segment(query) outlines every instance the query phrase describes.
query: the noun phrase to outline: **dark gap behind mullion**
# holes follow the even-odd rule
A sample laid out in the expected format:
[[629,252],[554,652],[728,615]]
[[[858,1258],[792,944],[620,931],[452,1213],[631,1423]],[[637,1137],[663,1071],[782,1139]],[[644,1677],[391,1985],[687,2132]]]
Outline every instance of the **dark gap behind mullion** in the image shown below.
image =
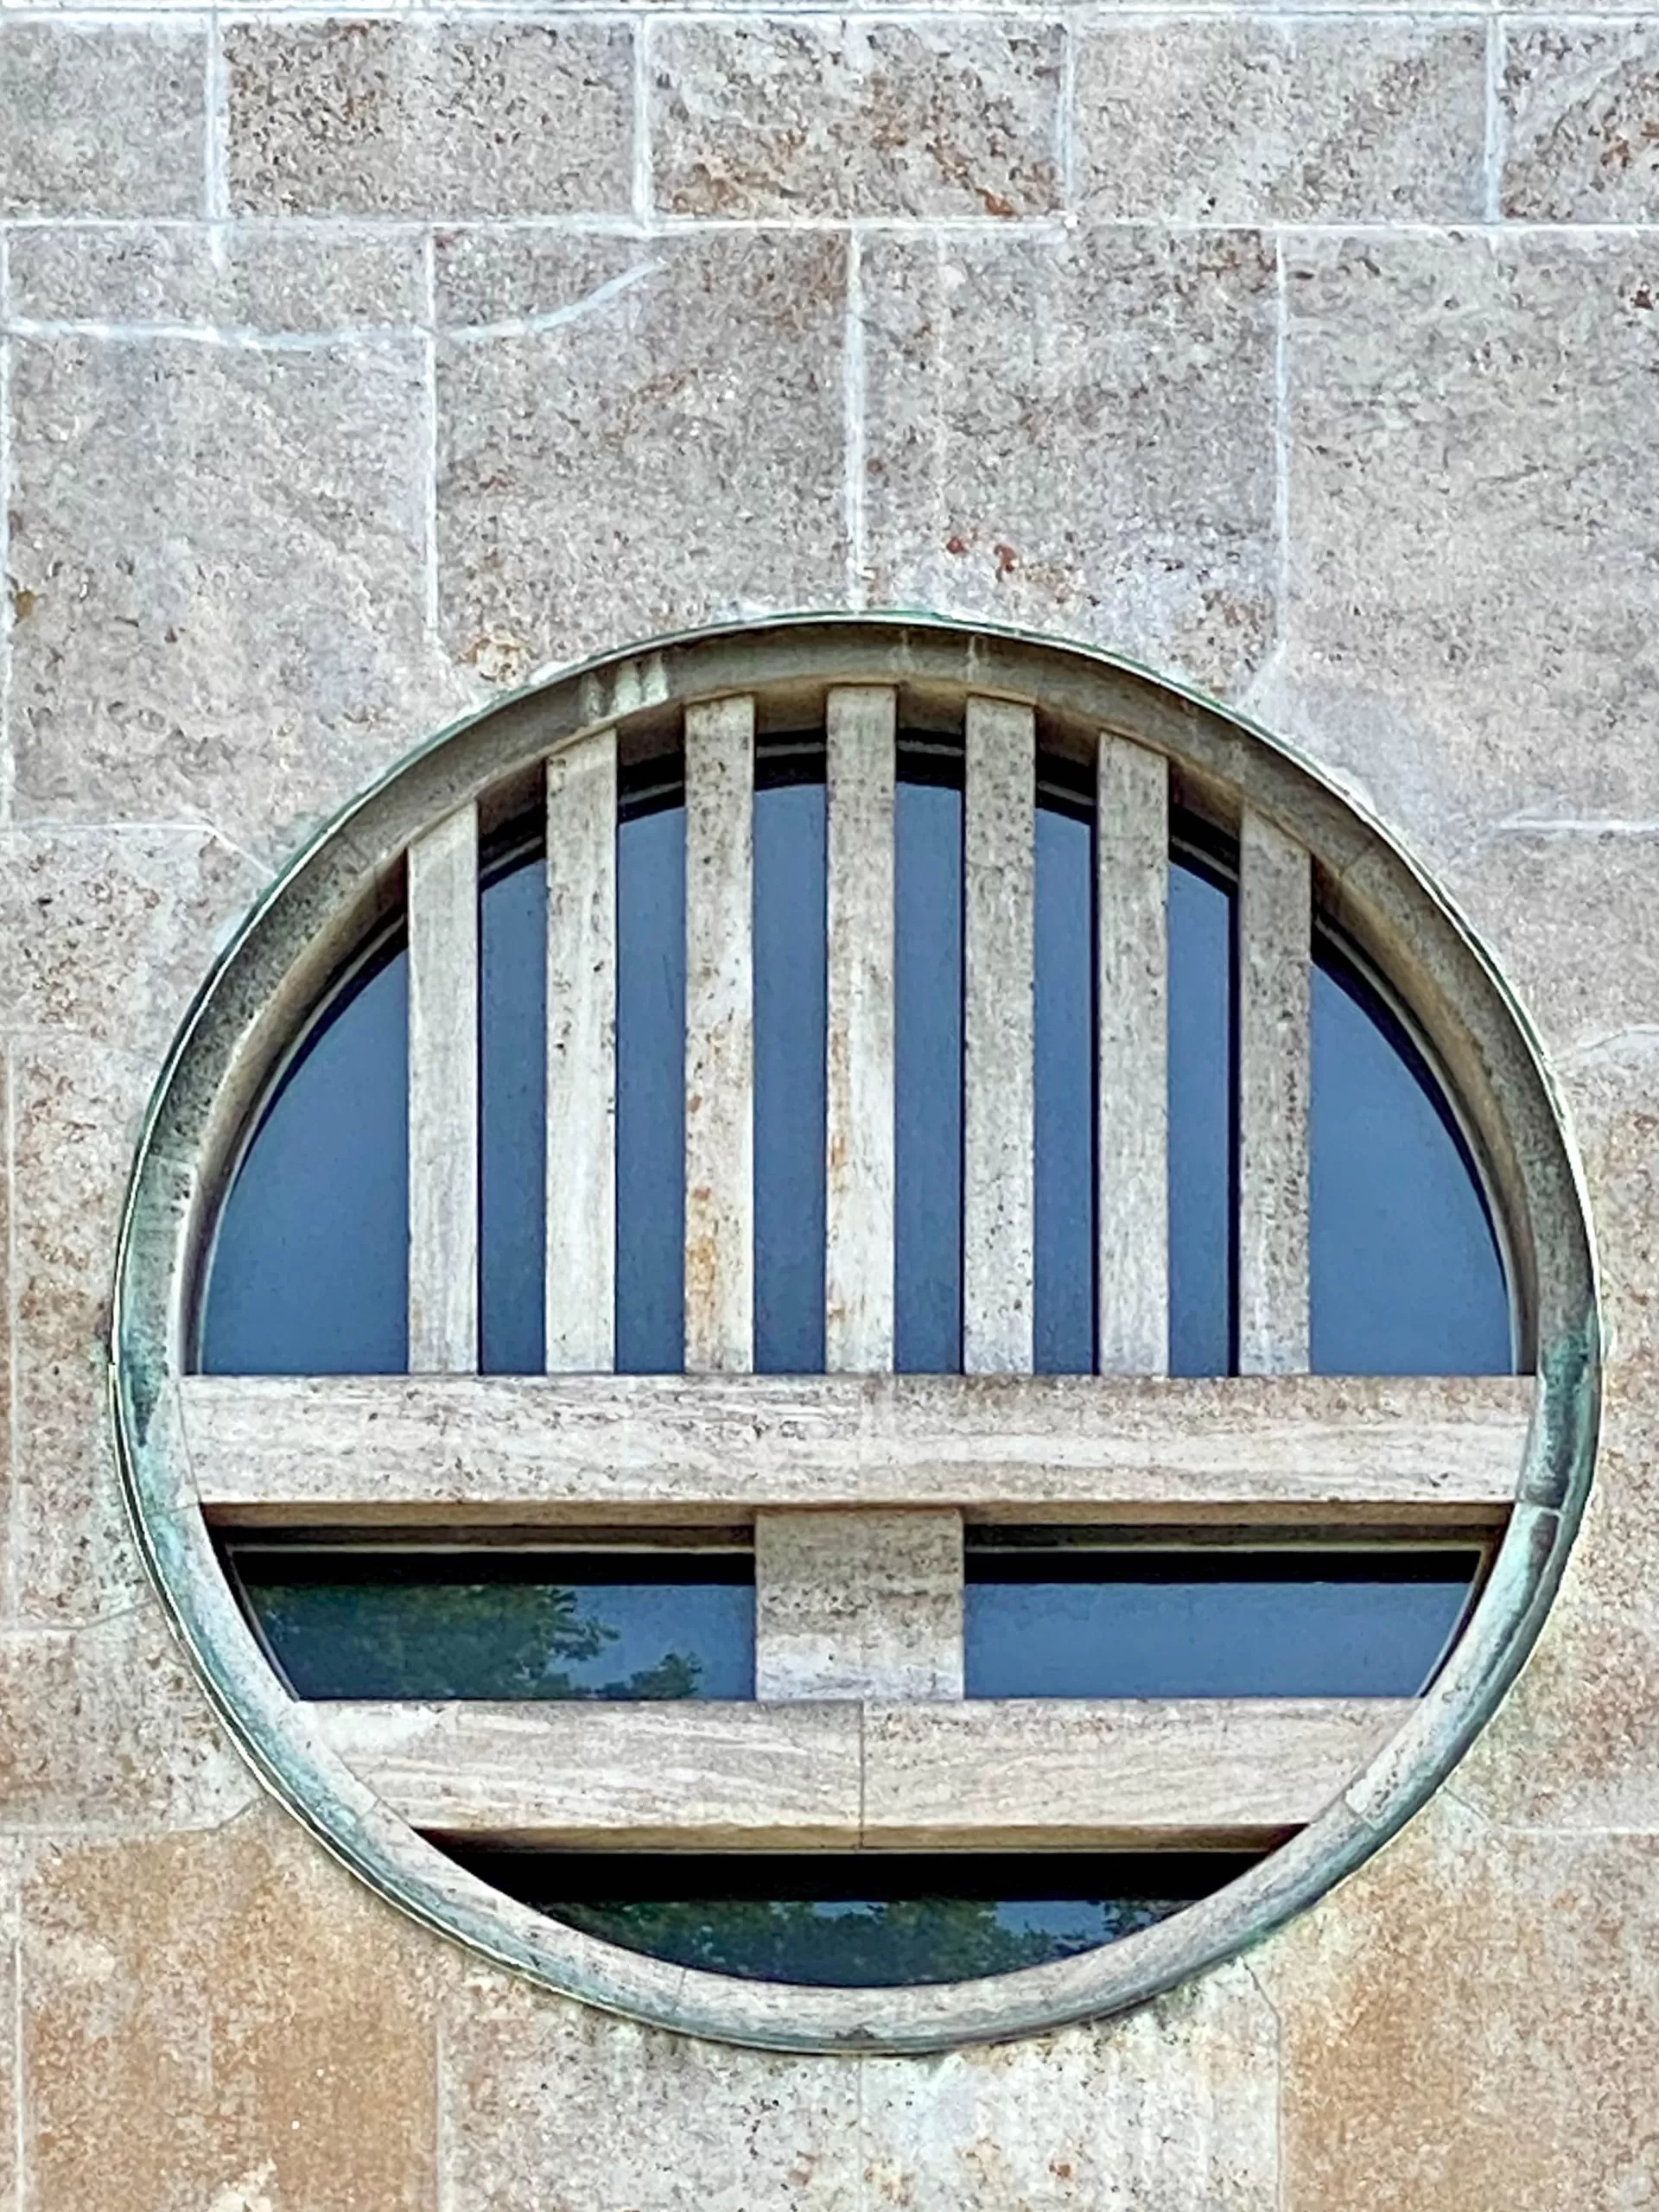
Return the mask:
[[1033,929],[1034,1226],[1033,1366],[1038,1373],[1090,1373],[1095,1366],[1097,1077],[1095,934],[1095,846],[1093,779],[1054,780],[1065,764],[1044,760],[1039,766]]
[[678,1372],[683,1365],[683,1263],[684,1205],[685,854],[682,756],[624,769],[620,784],[617,851],[616,1370],[620,1372]]
[[757,749],[753,834],[753,1154],[755,1364],[760,1372],[821,1373],[824,1357],[825,1162],[827,957],[824,750],[822,737],[763,740]]
[[900,735],[895,815],[895,1366],[899,1372],[958,1372],[962,1363],[963,1045],[963,757],[960,744],[917,743]]
[[480,904],[480,1368],[484,1373],[540,1373],[544,1365],[543,1288],[546,1207],[546,975],[547,868],[543,839],[525,837],[498,856],[485,854]]

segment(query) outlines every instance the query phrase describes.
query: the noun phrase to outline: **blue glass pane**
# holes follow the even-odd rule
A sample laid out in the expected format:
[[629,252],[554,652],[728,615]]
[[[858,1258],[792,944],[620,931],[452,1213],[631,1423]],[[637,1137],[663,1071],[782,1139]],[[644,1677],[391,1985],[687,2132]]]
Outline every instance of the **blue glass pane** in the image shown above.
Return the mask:
[[825,788],[822,781],[763,782],[754,805],[754,1179],[755,1363],[760,1371],[822,1372],[824,1351],[826,918]]
[[871,1986],[939,1983],[1008,1972],[1090,1949],[1153,1923],[1236,1877],[1252,1862],[1240,1853],[1117,1854],[918,1856],[902,1853],[781,1855],[531,1853],[456,1849],[460,1862],[535,1908],[597,1936],[687,1966],[741,1977],[813,1986]]
[[1088,1554],[969,1560],[965,1616],[966,1687],[969,1697],[1408,1697],[1426,1686],[1464,1612],[1478,1562],[1473,1553],[1378,1554],[1256,1555],[1249,1563]]
[[1094,1366],[1094,1077],[1093,833],[1088,817],[1043,804],[1037,812],[1034,931],[1035,973],[1035,1367],[1042,1373],[1091,1372]]
[[1230,894],[1193,868],[1173,862],[1169,874],[1169,940],[1170,1365],[1174,1376],[1225,1376],[1232,1365],[1231,1161],[1232,1130],[1231,964],[1232,902]]
[[677,805],[623,816],[618,839],[617,1168],[617,1265],[616,1366],[623,1372],[674,1372],[683,1366],[683,1111],[685,972],[683,808]]
[[896,794],[895,859],[896,1365],[899,1371],[951,1372],[961,1367],[962,1192],[963,804],[961,790],[946,784],[900,780]]
[[529,1566],[452,1554],[437,1563],[409,1553],[358,1557],[246,1546],[233,1549],[233,1566],[251,1611],[280,1669],[297,1696],[321,1699],[582,1700],[748,1699],[753,1695],[753,1596],[751,1560],[745,1555],[643,1566],[637,1560],[548,1560]]
[[486,886],[480,901],[480,1310],[482,1370],[489,1373],[540,1373],[543,1368],[543,1287],[545,1205],[545,1078],[546,876],[538,853]]
[[203,1305],[200,1359],[203,1371],[232,1374],[391,1373],[406,1369],[407,1132],[407,957],[399,950],[341,998],[311,1037],[262,1118],[220,1215]]
[[1512,1365],[1510,1309],[1502,1263],[1473,1170],[1433,1095],[1431,1079],[1411,1046],[1356,978],[1326,953],[1313,969],[1312,1010],[1311,1222],[1312,1365],[1324,1373],[1500,1373]]

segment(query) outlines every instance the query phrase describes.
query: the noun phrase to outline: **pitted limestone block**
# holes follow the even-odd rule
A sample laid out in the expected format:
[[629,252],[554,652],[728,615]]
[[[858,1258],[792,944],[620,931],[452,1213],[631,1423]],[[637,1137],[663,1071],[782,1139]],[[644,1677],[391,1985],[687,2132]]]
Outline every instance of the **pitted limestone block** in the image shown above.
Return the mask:
[[1611,1359],[1625,1362],[1659,1351],[1659,1039],[1651,1025],[1638,1025],[1585,1045],[1563,1058],[1558,1074],[1577,1134],[1596,1232],[1603,1323]]
[[0,1029],[12,1033],[66,1030],[161,1058],[225,931],[264,886],[264,871],[208,830],[137,826],[128,829],[34,827],[0,833],[0,937],[9,957],[0,969]]
[[[0,1840],[0,2016],[15,2021],[17,2017],[20,1919],[18,1891],[24,1847],[11,1840]],[[20,2212],[23,2185],[16,2156],[21,2132],[16,2037],[0,2039],[0,2212]]]
[[11,1319],[14,1382],[10,1597],[16,1620],[42,1624],[82,1622],[128,1607],[146,1590],[123,1503],[107,1406],[106,1346],[115,1242],[137,1122],[155,1074],[153,1061],[110,1046],[61,1035],[19,1042],[11,1047],[12,1180]]
[[11,310],[21,320],[189,323],[238,330],[300,334],[411,326],[425,320],[424,254],[421,238],[409,232],[334,231],[319,233],[273,221],[219,226],[38,226],[14,232],[8,241]]
[[226,31],[228,188],[236,213],[520,218],[571,212],[626,212],[631,202],[632,172],[632,40],[627,26],[571,13],[557,22],[357,20],[243,22]]
[[218,1827],[252,1801],[257,1784],[213,1715],[202,1689],[154,1603],[139,1602],[132,1610],[94,1627],[70,1630],[0,1630],[0,1832],[96,1836]]
[[963,1529],[957,1512],[761,1511],[755,1518],[755,1689],[759,1700],[960,1699],[963,1694]]
[[206,820],[273,862],[314,823],[459,708],[460,691],[425,637],[428,421],[423,350],[416,341],[266,349],[75,338],[13,345],[10,565],[16,616],[11,639],[16,820]]
[[1271,644],[1274,619],[1274,278],[1272,254],[1254,232],[1187,234],[1092,228],[1067,236],[966,235],[869,240],[861,264],[868,411],[864,505],[868,537],[865,583],[872,604],[918,606],[1080,636],[1230,696],[1242,689]]
[[116,2202],[168,2212],[237,2207],[374,2208],[374,2212],[435,2212],[436,2004],[455,1955],[362,1889],[283,1814],[263,1804],[217,1833],[111,1845],[65,1840],[38,1850],[25,1891],[22,2041],[30,2099],[27,2153],[35,2201],[68,2212],[91,2212]]
[[1502,88],[1505,133],[1501,198],[1505,216],[1541,222],[1651,223],[1659,213],[1659,140],[1656,140],[1656,86],[1659,82],[1659,34],[1651,22],[1630,25],[1591,23],[1580,17],[1571,23],[1514,27],[1506,33]]
[[1454,1795],[1490,1820],[1527,1829],[1659,1831],[1659,1362],[1649,1355],[1608,1370],[1601,1442],[1593,1487],[1562,1585],[1522,1678],[1452,1778]]
[[1081,210],[1089,216],[1248,223],[1477,219],[1484,210],[1485,32],[1478,23],[1378,16],[1344,21],[1265,20],[1243,13],[1206,20],[1092,19],[1078,36],[1076,129]]
[[441,2131],[444,2212],[547,2212],[552,2177],[562,2212],[867,2212],[858,2144],[859,2069],[856,2059],[775,2056],[645,2029],[503,1980],[475,1977],[448,2000],[443,2023]]
[[1659,941],[1649,922],[1659,893],[1659,813],[1643,820],[1525,824],[1492,834],[1441,870],[1444,882],[1487,941],[1556,1059],[1573,1057],[1659,1024]]
[[657,206],[673,214],[753,219],[781,216],[1011,216],[1045,213],[1057,204],[1061,40],[1058,26],[1005,16],[913,23],[830,17],[812,19],[698,20],[660,24],[649,33],[653,167]]
[[10,13],[0,18],[0,216],[48,214],[127,217],[190,215],[200,212],[205,125],[206,43],[198,29],[59,22]]
[[1128,2018],[998,2047],[968,2049],[931,2060],[873,2059],[863,2062],[861,2142],[871,2206],[911,2212],[1278,2212],[1277,2029],[1269,2007],[1243,1967],[1227,1967]]
[[1659,444],[1646,432],[1659,323],[1651,249],[1642,238],[1549,232],[1516,236],[1301,238],[1287,246],[1290,581],[1282,652],[1247,702],[1253,713],[1363,794],[1432,861],[1514,819],[1651,815],[1653,751],[1659,734],[1659,578],[1649,558],[1646,516],[1659,499]]
[[1326,1900],[1253,1954],[1251,1966],[1280,2015],[1283,2064],[1283,2205],[1294,2212],[1462,2212],[1525,2205],[1532,2212],[1643,2206],[1654,2199],[1653,2080],[1659,2063],[1659,1842],[1651,1834],[1563,1837],[1493,1830],[1443,1793],[1399,1838]]
[[[499,679],[519,677],[538,664],[748,609],[836,604],[845,592],[842,385],[846,243],[834,236],[724,233],[639,240],[555,236],[439,238],[440,321],[481,332],[440,346],[438,532],[444,632],[458,660]],[[544,317],[548,327],[490,335],[493,322]]]

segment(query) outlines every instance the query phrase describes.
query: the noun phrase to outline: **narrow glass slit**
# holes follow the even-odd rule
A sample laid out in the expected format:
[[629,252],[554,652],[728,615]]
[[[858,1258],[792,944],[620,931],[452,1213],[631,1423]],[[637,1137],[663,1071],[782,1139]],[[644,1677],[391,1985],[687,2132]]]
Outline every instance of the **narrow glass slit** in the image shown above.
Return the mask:
[[620,1700],[750,1699],[753,1694],[753,1581],[752,1550],[746,1546],[465,1548],[414,1544],[396,1548],[348,1543],[230,1541],[223,1549],[239,1599],[274,1665],[295,1695],[309,1700]]
[[941,1983],[1005,1973],[1073,1955],[1148,1927],[1246,1872],[1255,1858],[1230,1852],[923,1854],[888,1852],[789,1853],[546,1852],[450,1844],[444,1846],[461,1866],[549,1916],[629,1948],[707,1971],[803,1986],[864,1987]]
[[1426,1688],[1465,1617],[1481,1570],[1481,1553],[1465,1547],[1255,1549],[1232,1544],[1205,1547],[1061,1544],[971,1530],[966,1552],[965,1682],[969,1698],[1410,1698]]

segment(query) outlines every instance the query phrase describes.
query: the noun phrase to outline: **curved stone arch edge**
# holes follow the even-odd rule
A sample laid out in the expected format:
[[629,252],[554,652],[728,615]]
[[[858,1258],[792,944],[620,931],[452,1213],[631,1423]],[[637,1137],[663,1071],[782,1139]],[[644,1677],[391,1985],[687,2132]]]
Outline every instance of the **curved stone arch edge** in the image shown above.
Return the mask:
[[[120,1473],[137,1541],[167,1615],[226,1728],[264,1787],[348,1870],[416,1921],[544,1988],[646,2024],[763,2050],[924,2055],[1104,2018],[1141,2005],[1254,1948],[1360,1866],[1421,1808],[1497,1710],[1523,1666],[1559,1585],[1588,1493],[1599,1422],[1599,1311],[1592,1219],[1567,1116],[1533,1025],[1471,926],[1382,823],[1299,752],[1233,710],[1121,657],[1058,639],[908,612],[785,616],[680,633],[546,675],[436,734],[323,824],[260,895],[212,965],[181,1024],[146,1109],[122,1213],[112,1306],[109,1384]],[[1408,1722],[1319,1816],[1242,1878],[1153,1927],[1075,1958],[972,1982],[889,1990],[830,1990],[740,1980],[634,1954],[550,1921],[466,1873],[394,1814],[324,1742],[268,1666],[221,1573],[189,1482],[172,1376],[196,1164],[165,1146],[168,1105],[227,978],[327,850],[350,843],[349,828],[456,739],[488,723],[536,721],[547,695],[578,686],[606,710],[583,718],[588,728],[669,700],[647,674],[667,654],[815,629],[941,638],[1039,652],[1090,664],[1103,677],[1130,678],[1251,741],[1319,788],[1408,874],[1417,893],[1450,928],[1507,1016],[1553,1133],[1566,1249],[1549,1253],[1554,1326],[1539,1349],[1537,1395],[1514,1509],[1480,1600],[1446,1669]]]

